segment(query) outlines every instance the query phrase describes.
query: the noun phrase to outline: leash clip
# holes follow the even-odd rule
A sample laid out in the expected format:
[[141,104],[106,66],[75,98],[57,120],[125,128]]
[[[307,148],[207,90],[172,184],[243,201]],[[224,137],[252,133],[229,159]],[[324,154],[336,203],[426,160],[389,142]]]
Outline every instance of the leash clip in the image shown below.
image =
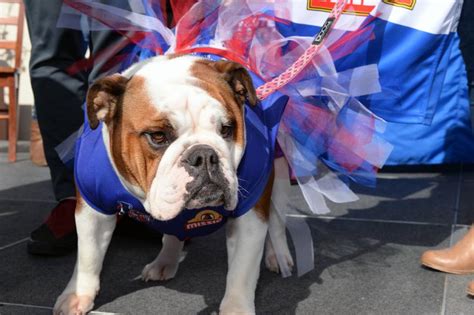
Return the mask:
[[321,44],[323,40],[328,34],[331,29],[333,24],[335,21],[335,17],[328,17],[325,22],[323,26],[321,28],[319,32],[314,39],[312,43],[312,45],[317,45]]
[[128,211],[132,209],[132,205],[129,203],[121,201],[118,201],[117,204],[118,211],[118,215],[121,216],[126,215]]

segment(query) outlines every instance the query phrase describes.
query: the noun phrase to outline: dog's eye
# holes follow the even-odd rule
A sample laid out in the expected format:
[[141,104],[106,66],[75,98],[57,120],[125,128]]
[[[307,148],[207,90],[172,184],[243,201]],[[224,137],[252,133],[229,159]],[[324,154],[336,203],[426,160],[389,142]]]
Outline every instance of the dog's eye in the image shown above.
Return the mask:
[[168,139],[165,133],[161,131],[157,131],[159,132],[153,132],[145,133],[145,135],[147,139],[151,146],[155,148],[160,147],[169,143]]
[[233,134],[234,128],[233,124],[225,124],[227,125],[222,125],[220,131],[222,137],[225,138],[230,138]]

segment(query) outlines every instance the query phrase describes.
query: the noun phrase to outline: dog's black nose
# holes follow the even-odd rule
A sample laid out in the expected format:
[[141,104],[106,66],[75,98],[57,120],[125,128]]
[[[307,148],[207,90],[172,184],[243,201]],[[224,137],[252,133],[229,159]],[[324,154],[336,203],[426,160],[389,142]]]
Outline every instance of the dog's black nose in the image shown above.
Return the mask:
[[202,172],[206,170],[210,173],[218,170],[219,160],[218,156],[215,150],[211,147],[207,145],[195,145],[187,154],[185,158],[184,156],[183,162],[189,166],[195,171]]

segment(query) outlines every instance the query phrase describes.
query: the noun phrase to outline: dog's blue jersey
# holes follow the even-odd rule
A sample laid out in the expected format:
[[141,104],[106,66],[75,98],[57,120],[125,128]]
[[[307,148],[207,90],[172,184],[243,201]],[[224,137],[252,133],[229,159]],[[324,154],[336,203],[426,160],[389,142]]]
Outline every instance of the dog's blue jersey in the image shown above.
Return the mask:
[[[212,207],[200,209],[185,209],[174,219],[167,221],[160,221],[153,218],[145,211],[141,202],[126,190],[120,181],[112,165],[106,150],[102,136],[102,128],[106,128],[102,122],[95,130],[91,129],[86,119],[83,132],[76,144],[75,169],[75,175],[77,186],[82,196],[88,204],[96,210],[106,215],[119,214],[125,214],[147,224],[163,233],[173,235],[182,240],[191,237],[206,235],[215,231],[225,223],[228,217],[237,217],[243,215],[255,205],[263,192],[272,169],[277,130],[288,97],[276,92],[263,101],[259,102],[256,107],[245,105],[246,148],[238,169],[239,189],[238,205],[234,211],[228,211],[221,207]],[[262,82],[256,75],[251,74],[255,86],[261,86]]]

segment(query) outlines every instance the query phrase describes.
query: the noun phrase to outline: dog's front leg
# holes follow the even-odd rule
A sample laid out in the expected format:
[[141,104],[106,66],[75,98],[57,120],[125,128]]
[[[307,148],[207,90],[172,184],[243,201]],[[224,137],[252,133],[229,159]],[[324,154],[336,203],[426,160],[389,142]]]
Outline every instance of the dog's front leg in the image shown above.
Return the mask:
[[172,279],[176,274],[180,260],[181,255],[184,243],[174,236],[170,235],[164,234],[162,240],[162,248],[159,254],[155,260],[149,264],[145,266],[142,272],[142,280],[146,281],[153,280],[158,280],[162,281]]
[[100,283],[99,278],[105,254],[111,239],[116,223],[116,215],[105,215],[98,212],[89,206],[83,200],[78,200],[75,217],[78,237],[78,253],[77,260],[73,274],[67,286],[63,292],[57,299],[54,308],[54,314],[60,314],[64,315],[73,314],[85,314],[93,308],[95,297],[99,291]]
[[236,219],[230,219],[226,228],[227,239],[228,261],[229,262],[225,295],[220,306],[220,314],[255,314],[255,309],[254,302],[256,286],[260,271],[260,265],[262,257],[265,239],[268,227],[266,220],[261,218],[253,208],[244,215]]
[[[269,232],[267,236],[265,254],[265,265],[269,270],[278,273],[282,271],[283,275],[289,276],[294,265],[294,264],[288,245],[286,234],[286,229],[285,224],[279,216],[276,209],[273,206],[270,211],[269,220]],[[281,266],[279,265],[278,256],[280,256],[281,261],[279,261],[285,265]],[[286,269],[284,270],[280,270],[280,266]]]

